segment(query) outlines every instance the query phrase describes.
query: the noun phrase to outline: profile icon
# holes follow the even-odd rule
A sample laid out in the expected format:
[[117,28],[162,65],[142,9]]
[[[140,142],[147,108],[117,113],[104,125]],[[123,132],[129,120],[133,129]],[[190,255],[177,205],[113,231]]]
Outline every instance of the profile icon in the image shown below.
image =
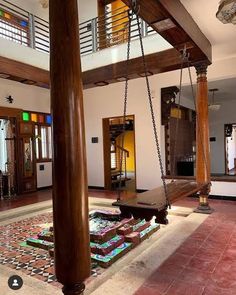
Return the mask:
[[10,289],[15,290],[19,290],[23,285],[23,281],[21,277],[17,275],[15,275],[11,276],[8,280],[8,285]]
[[17,287],[19,286],[18,281],[19,280],[15,279],[14,278],[12,286]]

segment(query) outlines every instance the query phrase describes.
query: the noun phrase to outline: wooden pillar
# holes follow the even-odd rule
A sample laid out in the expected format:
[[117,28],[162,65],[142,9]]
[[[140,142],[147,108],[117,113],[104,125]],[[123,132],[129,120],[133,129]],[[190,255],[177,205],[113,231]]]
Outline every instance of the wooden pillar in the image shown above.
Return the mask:
[[203,183],[208,184],[205,189],[200,192],[199,201],[199,205],[195,212],[204,213],[211,213],[212,211],[210,207],[209,208],[208,198],[210,191],[210,165],[209,142],[209,130],[208,107],[208,95],[207,74],[207,70],[208,64],[203,62],[196,65],[195,66],[197,74],[197,83],[196,106],[197,117],[196,132],[196,141],[197,145],[196,150],[196,181],[199,183]]
[[79,40],[79,28],[77,0],[63,1],[57,0],[49,1],[50,5],[50,67],[51,89],[51,104],[53,119],[53,143],[54,147],[53,156],[53,210],[55,242],[55,270],[58,281],[64,285],[63,292],[66,295],[82,294],[85,287],[83,282],[90,274],[90,257],[89,238],[88,215],[88,201],[85,146],[84,125],[83,102]]

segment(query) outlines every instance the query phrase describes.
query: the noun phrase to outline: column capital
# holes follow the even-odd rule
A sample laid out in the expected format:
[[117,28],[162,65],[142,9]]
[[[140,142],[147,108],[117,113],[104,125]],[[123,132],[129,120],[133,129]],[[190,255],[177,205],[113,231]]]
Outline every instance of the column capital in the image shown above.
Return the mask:
[[210,64],[206,61],[202,61],[200,62],[194,63],[193,66],[195,67],[198,78],[200,76],[206,76],[207,74],[207,69],[209,65]]

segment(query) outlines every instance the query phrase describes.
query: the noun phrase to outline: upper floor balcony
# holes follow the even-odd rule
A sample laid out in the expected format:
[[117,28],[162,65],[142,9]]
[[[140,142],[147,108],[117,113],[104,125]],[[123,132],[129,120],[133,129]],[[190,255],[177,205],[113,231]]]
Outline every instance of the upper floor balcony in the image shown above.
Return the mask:
[[[49,25],[48,21],[6,0],[2,0],[0,4],[0,56],[5,57],[38,67],[47,70],[49,69],[49,52],[50,48],[49,35]],[[129,34],[128,20],[129,8],[125,5],[115,9],[108,5],[104,15],[90,19],[79,24],[80,40],[80,46],[82,65],[82,70],[85,71],[122,61],[126,59],[126,45]],[[149,54],[173,47],[142,20],[140,20],[141,30],[141,34],[144,39],[145,53]],[[132,43],[131,48],[131,59],[141,55],[138,37],[138,27],[135,17],[131,22],[131,28],[130,35]]]

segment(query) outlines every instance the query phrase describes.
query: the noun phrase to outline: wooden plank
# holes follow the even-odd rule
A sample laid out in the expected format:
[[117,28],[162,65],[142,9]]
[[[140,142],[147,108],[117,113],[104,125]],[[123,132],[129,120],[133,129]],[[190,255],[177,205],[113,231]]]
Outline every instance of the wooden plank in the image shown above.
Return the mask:
[[[159,187],[152,190],[139,194],[131,199],[113,203],[115,207],[116,206],[128,207],[135,208],[139,208],[155,210],[162,211],[166,206],[166,200],[164,191],[164,187]],[[177,200],[184,197],[193,195],[202,189],[207,184],[199,184],[193,181],[180,180],[176,181],[167,184],[167,188],[168,198],[171,204]]]
[[[189,13],[185,8],[182,3],[178,0],[148,0],[150,1],[143,0],[139,0],[138,4],[140,8],[139,13],[140,17],[144,20],[165,39],[173,46],[176,48],[182,43],[192,42],[196,47],[201,55],[201,59],[206,59],[210,64],[212,60],[212,50],[211,45],[209,41],[206,37],[201,31]],[[168,19],[176,26],[166,30],[158,30],[156,24],[159,22]],[[122,0],[125,4],[131,7],[131,0]]]

